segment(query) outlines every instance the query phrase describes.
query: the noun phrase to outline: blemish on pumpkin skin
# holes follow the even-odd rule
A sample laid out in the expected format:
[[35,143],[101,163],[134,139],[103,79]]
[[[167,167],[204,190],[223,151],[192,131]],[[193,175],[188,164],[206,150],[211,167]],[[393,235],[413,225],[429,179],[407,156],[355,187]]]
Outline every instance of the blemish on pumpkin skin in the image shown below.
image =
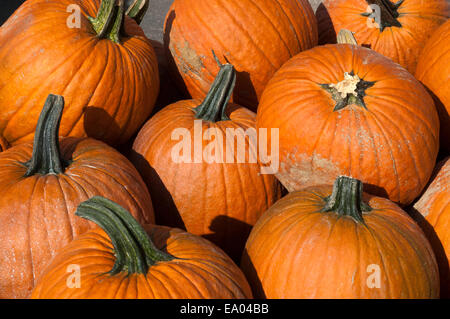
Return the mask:
[[450,186],[443,177],[450,175],[450,165],[445,165],[444,162],[442,167],[438,164],[435,174],[436,177],[431,184],[427,187],[425,191],[421,197],[414,205],[414,209],[421,213],[424,217],[428,216],[432,207],[434,203],[433,198],[437,196],[436,194],[450,192]]
[[340,173],[340,169],[331,161],[316,154],[312,156],[312,157],[306,154],[300,154],[288,153],[285,160],[281,163],[280,170],[276,175],[276,176],[287,190],[291,192],[302,189],[306,187],[318,185],[330,184],[329,181],[337,177]]
[[201,70],[205,68],[205,67],[202,61],[205,57],[201,55],[197,55],[196,51],[192,49],[186,40],[183,47],[176,45],[175,51],[172,42],[170,43],[169,48],[172,53],[173,54],[179,57],[179,58],[183,63],[180,64],[181,71],[186,74],[192,72],[198,75],[201,75]]

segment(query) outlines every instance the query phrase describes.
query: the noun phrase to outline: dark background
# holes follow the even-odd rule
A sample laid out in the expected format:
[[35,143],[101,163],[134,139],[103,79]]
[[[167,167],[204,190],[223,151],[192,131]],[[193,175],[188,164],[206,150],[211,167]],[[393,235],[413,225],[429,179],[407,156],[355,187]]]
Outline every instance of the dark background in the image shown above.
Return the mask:
[[[149,9],[144,19],[141,24],[147,36],[151,39],[159,41],[162,41],[162,35],[163,27],[165,16],[168,11],[171,4],[174,0],[150,0]],[[21,5],[25,0],[0,0],[0,25]],[[316,9],[321,0],[309,0],[312,4],[313,8]]]
[[26,2],[23,0],[0,0],[0,25],[13,13],[16,8],[20,6],[23,2]]

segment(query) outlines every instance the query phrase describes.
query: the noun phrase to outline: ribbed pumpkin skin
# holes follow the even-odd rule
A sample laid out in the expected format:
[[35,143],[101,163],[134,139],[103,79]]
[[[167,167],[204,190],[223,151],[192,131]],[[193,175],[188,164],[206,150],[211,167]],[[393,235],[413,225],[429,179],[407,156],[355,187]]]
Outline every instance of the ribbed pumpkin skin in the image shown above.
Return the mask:
[[[115,259],[113,247],[111,241],[104,231],[98,228],[84,234],[62,249],[46,269],[33,292],[31,297],[38,299],[165,299],[233,299],[252,298],[251,290],[242,272],[225,253],[206,240],[180,230],[161,226],[148,226],[144,227],[157,248],[166,250],[170,254],[178,258],[167,262],[160,262],[150,267],[146,276],[139,274],[120,273],[113,276],[103,275],[112,269]],[[72,263],[80,266],[80,279],[81,287],[77,289],[71,289],[67,287],[68,276],[72,274],[66,270]]]
[[[398,10],[399,16],[397,20],[401,23],[402,27],[387,27],[381,32],[379,28],[372,25],[373,20],[360,14],[368,12],[368,2],[364,0],[322,0],[323,6],[316,12],[319,29],[319,44],[336,43],[336,34],[342,29],[347,29],[353,32],[358,44],[369,47],[405,67],[410,73],[414,74],[420,53],[431,35],[450,16],[450,3],[446,0],[404,0]],[[398,1],[389,1],[393,3]]]
[[[342,299],[353,298],[359,299],[386,298],[439,298],[439,275],[436,261],[429,243],[417,224],[403,211],[396,205],[387,199],[365,195],[364,199],[374,210],[363,215],[367,227],[347,216],[340,217],[334,212],[324,213],[320,212],[324,207],[324,198],[331,195],[332,186],[316,186],[289,194],[274,205],[262,216],[253,229],[247,243],[241,266],[254,290],[255,298],[297,298],[301,299],[322,298]],[[367,267],[376,264],[380,267],[380,288],[369,288],[367,283],[374,272]]]
[[[33,140],[34,131],[42,106],[49,93],[63,95],[66,101],[66,105],[60,131],[61,136],[90,137],[105,141],[110,144],[120,144],[126,142],[139,128],[151,113],[159,90],[158,65],[153,48],[141,29],[132,19],[126,18],[125,27],[129,37],[122,37],[122,44],[119,45],[107,39],[98,39],[87,16],[95,17],[100,0],[28,0],[20,7],[0,29],[0,112],[0,132],[11,145]],[[78,5],[81,9],[81,28],[69,28],[66,23],[71,13],[66,11],[69,5]]]
[[435,100],[441,122],[441,146],[450,151],[450,91],[449,87],[450,75],[450,19],[436,31],[427,43],[419,59],[415,76],[420,81],[436,96]]
[[316,20],[311,6],[307,0],[179,0],[175,0],[167,15],[165,23],[165,46],[172,61],[172,68],[182,76],[183,86],[195,100],[204,98],[219,69],[212,55],[212,49],[221,60],[224,58],[235,67],[238,73],[234,102],[247,107],[255,111],[264,87],[273,75],[289,58],[302,51],[317,45],[318,37]]
[[[415,203],[413,208],[424,216],[428,224],[432,226],[432,230],[429,235],[426,228],[425,233],[430,236],[430,241],[434,246],[437,258],[440,263],[441,278],[442,286],[441,284],[442,297],[450,298],[450,275],[449,271],[450,251],[450,156],[448,158],[439,163],[436,170],[437,173],[418,202]],[[433,237],[437,235],[439,242],[433,242]],[[446,252],[441,256],[439,255],[442,251]],[[442,262],[438,258],[442,257]]]
[[[194,154],[194,126],[195,114],[193,109],[202,103],[198,100],[184,100],[166,107],[147,122],[138,135],[133,146],[134,154],[132,160],[149,188],[155,209],[157,224],[183,228],[191,233],[204,236],[222,248],[233,258],[239,258],[251,227],[265,210],[281,197],[280,185],[273,175],[260,175],[261,167],[256,163],[208,163],[202,159],[200,163],[176,163],[172,161],[172,150],[179,140],[171,140],[172,131],[177,128],[187,128],[191,135],[192,154]],[[217,128],[224,136],[223,148],[225,154],[226,146],[226,128],[241,128],[245,131],[255,127],[255,114],[247,109],[236,105],[229,105],[227,110],[231,120],[215,122],[202,121],[203,135],[208,128]],[[246,138],[245,145],[246,154],[251,150],[256,151],[256,146]],[[211,141],[202,140],[203,151]]]
[[33,144],[21,144],[0,153],[0,298],[28,298],[37,279],[44,267],[55,254],[60,249],[80,234],[96,225],[74,215],[77,207],[80,203],[98,194],[115,201],[127,209],[138,221],[152,223],[154,219],[151,200],[144,183],[135,168],[119,153],[104,143],[91,139],[78,140],[71,138],[61,140],[61,154],[64,159],[73,161],[66,169],[63,175],[35,175],[25,178],[26,167],[20,163],[30,160]]
[[[366,191],[405,205],[411,203],[421,192],[427,183],[433,170],[439,147],[439,119],[431,97],[420,83],[402,67],[370,49],[345,44],[320,46],[301,53],[285,64],[270,81],[262,97],[257,116],[257,128],[279,128],[280,168],[277,176],[289,191],[299,190],[309,186],[326,184],[340,175],[352,176],[364,182]],[[367,81],[375,81],[374,85],[366,90],[365,102],[367,109],[354,103],[334,112],[336,103],[328,92],[319,85],[344,81],[344,72],[352,72]]]

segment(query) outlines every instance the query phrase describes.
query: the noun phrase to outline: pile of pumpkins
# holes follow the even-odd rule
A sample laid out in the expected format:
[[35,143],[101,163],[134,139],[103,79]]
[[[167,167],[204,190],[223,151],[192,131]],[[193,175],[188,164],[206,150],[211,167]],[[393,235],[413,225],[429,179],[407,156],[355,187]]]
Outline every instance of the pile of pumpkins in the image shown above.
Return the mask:
[[[441,298],[450,297],[450,63],[450,3],[446,0],[324,0],[315,14],[308,0],[175,0],[166,17],[161,61],[168,65],[170,77],[185,97],[155,111],[159,91],[171,96],[172,92],[161,80],[158,55],[139,25],[149,6],[149,0],[27,0],[0,28],[0,298]],[[243,159],[224,160],[223,149],[231,141],[218,138],[233,128],[247,153]],[[259,151],[262,146],[247,134],[251,130],[267,132],[266,141],[277,169],[270,174],[260,173],[267,163]],[[257,154],[257,161],[249,161],[250,154]],[[190,144],[200,140],[200,150]],[[208,151],[213,160],[203,158]]]

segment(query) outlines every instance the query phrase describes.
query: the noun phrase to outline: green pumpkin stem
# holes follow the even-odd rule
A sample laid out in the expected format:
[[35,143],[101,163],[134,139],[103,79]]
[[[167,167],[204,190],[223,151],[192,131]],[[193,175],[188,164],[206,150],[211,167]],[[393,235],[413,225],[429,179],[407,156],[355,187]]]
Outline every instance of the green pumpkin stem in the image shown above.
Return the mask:
[[157,249],[143,228],[133,217],[129,212],[119,205],[103,197],[97,196],[84,202],[79,205],[75,214],[78,216],[94,222],[106,232],[112,242],[116,259],[115,263],[109,274],[114,275],[121,272],[126,272],[129,274],[147,274],[149,268],[158,262],[174,260],[174,257]]
[[27,170],[25,177],[28,177],[37,174],[47,175],[48,174],[60,174],[64,172],[65,164],[60,155],[59,136],[59,128],[64,106],[64,97],[50,94],[45,103],[39,118],[35,132],[33,150],[31,160],[25,163]]
[[230,120],[226,113],[226,109],[234,89],[236,81],[236,72],[232,64],[222,64],[213,52],[214,57],[220,68],[219,72],[214,81],[207,95],[202,103],[197,107],[194,110],[196,114],[196,118],[211,122],[214,122]]
[[149,5],[149,0],[132,0],[132,2],[128,7],[126,11],[126,15],[133,19],[139,24],[140,24],[146,13],[148,9]]
[[124,0],[102,0],[99,10],[96,17],[88,17],[91,22],[93,27],[97,34],[98,38],[104,39],[108,39],[116,43],[120,43],[120,35],[124,33],[124,19],[125,15],[124,4]]
[[342,216],[347,216],[352,217],[356,222],[364,223],[363,212],[368,212],[373,209],[368,204],[363,201],[363,183],[359,180],[349,177],[343,176],[339,176],[334,183],[332,194],[325,199],[326,204],[322,211],[325,212],[334,212]]
[[[385,28],[390,27],[402,27],[402,25],[397,19],[399,16],[398,9],[402,4],[405,0],[401,0],[393,4],[390,0],[365,0],[370,5],[377,5],[380,9],[380,17],[379,26],[380,32],[383,32]],[[373,14],[367,12],[362,14],[364,16],[369,17]]]

